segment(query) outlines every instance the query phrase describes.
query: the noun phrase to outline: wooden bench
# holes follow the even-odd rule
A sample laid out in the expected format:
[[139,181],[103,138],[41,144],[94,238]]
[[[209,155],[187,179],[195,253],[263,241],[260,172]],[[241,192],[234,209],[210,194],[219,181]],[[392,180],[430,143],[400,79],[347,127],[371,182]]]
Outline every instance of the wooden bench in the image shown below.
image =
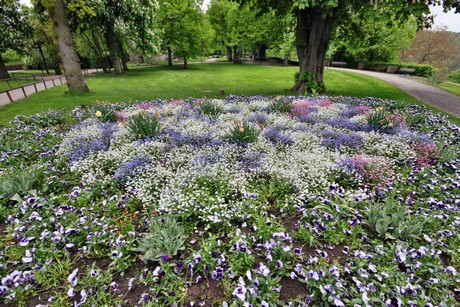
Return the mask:
[[388,73],[394,73],[392,74],[396,73],[396,72],[398,68],[397,66],[388,66],[387,70],[385,71]]
[[332,61],[331,64],[332,67],[345,67],[347,63],[345,62],[336,61]]
[[375,71],[378,72],[383,72],[387,70],[387,67],[385,66],[372,66],[368,68],[370,69],[369,70]]
[[404,74],[412,74],[414,73],[416,69],[412,68],[406,68],[404,67],[399,69],[399,73]]

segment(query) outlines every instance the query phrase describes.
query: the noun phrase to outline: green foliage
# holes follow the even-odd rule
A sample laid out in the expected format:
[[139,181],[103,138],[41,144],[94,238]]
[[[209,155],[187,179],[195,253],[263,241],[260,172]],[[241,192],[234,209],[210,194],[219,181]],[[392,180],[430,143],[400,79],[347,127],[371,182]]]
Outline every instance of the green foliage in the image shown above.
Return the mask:
[[98,104],[93,107],[93,112],[96,117],[99,118],[100,121],[105,122],[116,122],[116,115],[115,110],[111,105],[105,104]]
[[294,78],[296,82],[300,79],[302,79],[305,83],[305,93],[303,94],[307,95],[311,94],[315,95],[321,92],[324,92],[325,90],[324,86],[323,86],[314,79],[310,72],[306,71],[301,77],[299,72],[294,75]]
[[456,70],[452,72],[451,72],[448,77],[450,81],[457,83],[460,83],[460,70]]
[[131,116],[126,124],[126,126],[132,133],[135,138],[139,138],[154,137],[160,132],[161,128],[160,124],[158,120],[155,116],[139,113],[139,114]]
[[169,258],[175,257],[180,251],[185,249],[184,245],[185,241],[184,238],[185,232],[182,226],[171,217],[167,217],[163,218],[155,218],[151,220],[149,232],[144,234],[143,240],[140,242],[138,247],[133,249],[135,251],[143,252],[144,261],[159,261],[163,255]]
[[254,125],[247,122],[241,123],[236,123],[226,136],[226,139],[230,142],[241,144],[253,143],[257,141],[260,131],[258,127]]
[[9,200],[18,194],[22,195],[27,193],[32,190],[36,187],[40,177],[41,177],[42,173],[33,169],[31,170],[18,171],[10,174],[7,174],[0,178],[0,199]]
[[71,271],[72,262],[66,254],[62,258],[57,253],[53,258],[54,260],[51,264],[42,268],[42,269],[35,272],[35,281],[45,290],[55,289],[62,288],[65,282]]
[[206,100],[198,105],[198,110],[199,108],[200,113],[204,114],[210,117],[216,117],[220,115],[223,111],[223,109],[218,105],[210,101]]
[[270,106],[271,109],[276,112],[283,113],[288,113],[291,111],[292,107],[292,103],[283,99],[275,98],[275,99]]
[[415,240],[419,238],[422,233],[425,222],[416,216],[412,216],[407,212],[407,208],[405,204],[401,203],[393,198],[389,197],[382,205],[374,204],[370,205],[367,215],[363,222],[367,226],[369,230],[377,236],[383,239]]
[[162,41],[162,50],[171,49],[175,55],[181,58],[185,61],[188,59],[206,54],[210,46],[214,36],[214,31],[208,19],[208,16],[201,11],[198,2],[191,0],[175,0],[171,1],[164,1],[160,2],[158,13],[156,16],[158,19],[158,23],[162,25],[162,30],[160,34]]

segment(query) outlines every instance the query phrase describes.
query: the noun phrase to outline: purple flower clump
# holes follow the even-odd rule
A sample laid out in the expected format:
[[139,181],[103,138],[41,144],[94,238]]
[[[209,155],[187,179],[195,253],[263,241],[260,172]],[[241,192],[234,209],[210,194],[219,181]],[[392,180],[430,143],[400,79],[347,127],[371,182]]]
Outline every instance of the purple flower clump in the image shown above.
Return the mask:
[[270,127],[266,129],[264,134],[265,138],[266,138],[274,144],[279,144],[290,145],[294,144],[294,140],[290,137],[286,135],[281,133],[282,128],[276,127]]
[[151,161],[149,157],[137,156],[131,160],[124,162],[121,163],[119,167],[115,172],[114,177],[115,180],[121,183],[123,183],[129,180],[135,174],[138,169],[144,167],[149,164],[151,163]]
[[359,148],[363,146],[363,140],[361,136],[355,133],[344,134],[340,132],[334,131],[324,131],[322,134],[323,140],[321,141],[321,145],[330,148],[337,149],[343,146],[346,146],[352,148]]

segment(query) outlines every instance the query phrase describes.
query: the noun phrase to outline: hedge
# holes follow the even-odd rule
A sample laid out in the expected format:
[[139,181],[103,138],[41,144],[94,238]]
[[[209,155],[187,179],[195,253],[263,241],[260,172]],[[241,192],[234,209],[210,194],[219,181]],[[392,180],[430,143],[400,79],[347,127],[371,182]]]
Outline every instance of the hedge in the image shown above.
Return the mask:
[[396,66],[399,68],[397,69],[404,68],[414,68],[415,70],[414,75],[424,77],[431,77],[435,72],[435,68],[430,65],[419,64],[405,63],[397,63],[377,62],[372,62],[368,63],[365,63],[363,68],[368,69],[369,67],[376,66]]

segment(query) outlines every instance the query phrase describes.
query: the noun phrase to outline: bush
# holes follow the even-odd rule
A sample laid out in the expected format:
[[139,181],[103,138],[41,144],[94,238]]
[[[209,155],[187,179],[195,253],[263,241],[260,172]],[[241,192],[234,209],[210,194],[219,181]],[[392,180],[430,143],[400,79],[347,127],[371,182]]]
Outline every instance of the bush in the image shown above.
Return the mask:
[[151,115],[139,113],[139,114],[131,116],[125,126],[131,131],[135,138],[142,139],[140,138],[152,137],[156,136],[160,131],[160,124],[157,118]]
[[448,79],[453,82],[458,83],[460,83],[460,70],[456,70],[449,74]]

